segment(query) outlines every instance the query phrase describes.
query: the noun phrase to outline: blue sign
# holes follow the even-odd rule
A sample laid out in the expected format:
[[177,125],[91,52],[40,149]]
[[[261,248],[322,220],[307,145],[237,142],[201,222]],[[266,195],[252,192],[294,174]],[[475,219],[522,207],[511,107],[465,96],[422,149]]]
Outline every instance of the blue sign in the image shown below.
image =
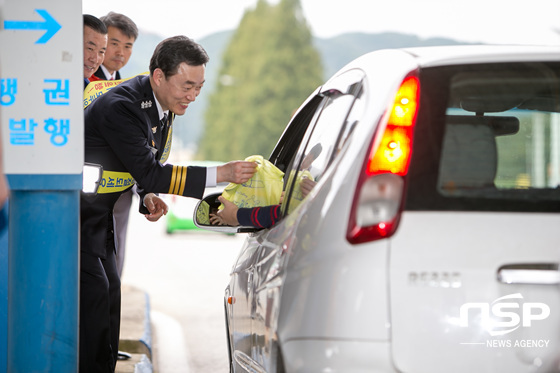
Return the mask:
[[50,40],[61,28],[61,26],[46,10],[42,9],[34,9],[44,20],[44,22],[38,21],[4,21],[4,30],[46,30],[43,36],[36,41],[36,44],[44,44]]
[[[0,109],[4,171],[8,178],[11,193],[9,199],[10,210],[8,223],[9,237],[6,248],[0,233],[0,372],[42,372],[77,373],[79,363],[79,311],[80,225],[79,208],[84,160],[83,139],[83,23],[81,0],[0,0],[0,45],[4,53],[0,53]],[[56,207],[58,214],[52,214]]]
[[15,101],[15,96],[17,93],[17,79],[0,79],[0,105],[4,105],[8,106],[13,104]]

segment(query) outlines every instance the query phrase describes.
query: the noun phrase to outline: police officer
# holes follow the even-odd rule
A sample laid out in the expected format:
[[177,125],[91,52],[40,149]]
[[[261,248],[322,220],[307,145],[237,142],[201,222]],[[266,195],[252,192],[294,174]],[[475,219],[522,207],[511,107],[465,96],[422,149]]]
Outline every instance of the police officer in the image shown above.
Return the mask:
[[156,221],[167,212],[167,206],[156,193],[174,194],[187,197],[202,198],[205,186],[213,186],[220,182],[242,183],[250,179],[256,169],[256,163],[241,161],[233,161],[217,167],[186,167],[163,163],[169,154],[174,116],[184,114],[189,105],[193,103],[203,87],[207,54],[201,46],[185,36],[177,36],[163,40],[156,48],[150,61],[149,75],[140,75],[122,83],[96,99],[85,110],[85,162],[103,165],[103,178],[97,195],[81,195],[80,343],[80,372],[114,372],[117,357],[120,322],[120,282],[116,267],[112,212],[115,203],[122,192],[128,190],[136,183],[140,199],[139,211],[150,221]]

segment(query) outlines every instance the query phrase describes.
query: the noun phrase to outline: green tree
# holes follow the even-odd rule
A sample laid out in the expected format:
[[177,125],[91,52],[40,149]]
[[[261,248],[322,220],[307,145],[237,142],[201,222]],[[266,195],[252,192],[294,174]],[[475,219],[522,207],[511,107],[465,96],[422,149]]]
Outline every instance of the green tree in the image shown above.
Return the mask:
[[205,131],[200,143],[199,154],[200,158],[224,160],[243,159],[256,153],[268,157],[289,120],[293,112],[310,93],[321,83],[323,74],[319,53],[313,46],[311,33],[302,13],[300,0],[282,0],[274,6],[263,0],[259,0],[254,10],[247,11],[224,53],[217,86],[210,98],[205,117]]

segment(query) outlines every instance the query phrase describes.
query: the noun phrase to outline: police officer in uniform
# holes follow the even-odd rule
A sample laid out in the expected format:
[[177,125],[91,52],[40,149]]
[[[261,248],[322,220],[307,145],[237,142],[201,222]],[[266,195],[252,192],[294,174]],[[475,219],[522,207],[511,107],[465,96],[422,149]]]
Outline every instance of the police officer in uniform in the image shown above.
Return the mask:
[[241,161],[233,161],[217,167],[185,167],[163,163],[169,154],[174,115],[183,115],[190,104],[196,99],[204,83],[204,74],[208,56],[202,47],[184,35],[166,39],[158,44],[150,61],[149,75],[140,75],[122,83],[94,100],[85,110],[85,162],[103,165],[103,179],[96,195],[81,194],[81,259],[80,284],[80,372],[114,372],[117,357],[120,322],[120,282],[116,266],[112,211],[115,203],[122,192],[131,188],[136,183],[140,198],[139,210],[149,221],[156,221],[167,212],[167,206],[156,193],[174,194],[187,197],[202,198],[205,187],[215,185],[220,182],[242,183],[250,179],[256,169],[256,163]]

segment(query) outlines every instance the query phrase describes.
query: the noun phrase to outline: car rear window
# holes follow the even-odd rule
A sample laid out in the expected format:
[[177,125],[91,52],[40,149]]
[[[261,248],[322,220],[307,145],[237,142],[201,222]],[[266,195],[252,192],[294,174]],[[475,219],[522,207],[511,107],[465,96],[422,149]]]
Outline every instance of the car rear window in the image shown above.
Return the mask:
[[422,72],[420,81],[421,89],[420,108],[414,141],[408,184],[407,210],[521,211],[560,211],[560,67],[558,63],[510,63],[506,64],[485,64],[428,69]]

